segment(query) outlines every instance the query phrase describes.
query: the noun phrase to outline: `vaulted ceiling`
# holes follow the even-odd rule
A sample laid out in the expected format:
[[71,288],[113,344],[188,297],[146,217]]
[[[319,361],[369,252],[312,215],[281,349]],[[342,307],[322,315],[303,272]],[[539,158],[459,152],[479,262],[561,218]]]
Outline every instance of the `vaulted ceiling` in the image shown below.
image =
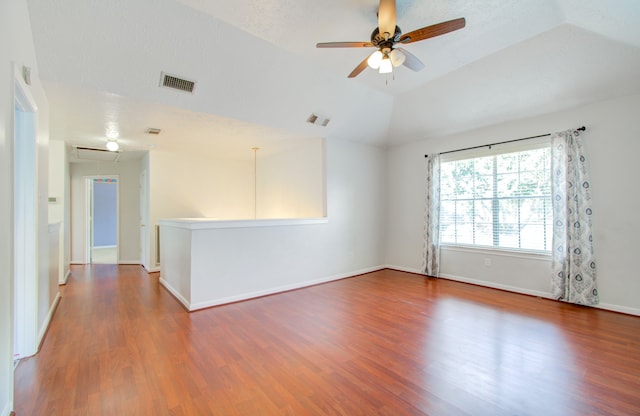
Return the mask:
[[[109,129],[117,132],[124,151],[191,146],[204,151],[249,153],[253,145],[279,142],[281,146],[308,137],[325,137],[389,146],[470,129],[624,95],[640,93],[640,4],[637,0],[484,0],[397,0],[397,22],[404,32],[459,17],[466,17],[466,28],[404,47],[427,64],[419,73],[400,66],[390,77],[369,69],[353,80],[346,75],[370,53],[371,49],[316,49],[316,42],[345,41],[367,41],[376,25],[377,0],[109,0],[28,0],[41,80],[45,86],[50,106],[50,138],[86,146],[103,146]],[[193,95],[158,87],[162,71],[196,81]],[[313,111],[331,118],[327,128],[305,122]],[[160,136],[145,135],[148,126],[164,129]]]

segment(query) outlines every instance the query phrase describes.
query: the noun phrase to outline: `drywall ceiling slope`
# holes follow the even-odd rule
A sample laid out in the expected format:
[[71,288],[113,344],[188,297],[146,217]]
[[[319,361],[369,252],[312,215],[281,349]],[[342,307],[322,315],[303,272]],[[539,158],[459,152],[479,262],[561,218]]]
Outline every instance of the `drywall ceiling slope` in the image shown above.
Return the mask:
[[558,0],[559,6],[566,18],[566,22],[596,33],[616,41],[640,48],[640,26],[638,22],[640,18],[640,2],[636,0],[609,0],[605,1],[597,0]]
[[[367,85],[389,94],[396,94],[408,91],[453,70],[498,50],[543,32],[563,22],[564,16],[555,0],[489,0],[478,2],[463,0],[433,0],[427,1],[397,0],[397,21],[404,33],[426,26],[465,16],[467,25],[464,29],[435,38],[408,45],[404,47],[425,62],[426,68],[418,74],[402,66],[396,69],[394,76],[382,76],[373,70],[366,70],[353,81]],[[377,25],[378,0],[272,0],[268,2],[257,2],[253,0],[235,0],[231,2],[200,0],[177,0],[247,31],[279,47],[289,50],[331,70],[345,78],[374,49],[315,49],[316,42],[347,41],[368,41],[372,31]]]
[[[276,46],[242,30],[172,0],[152,0],[108,2],[97,0],[29,0],[31,20],[42,79],[50,84],[119,95],[141,101],[159,104],[286,131],[304,137],[326,137],[359,141],[376,145],[385,142],[393,101],[390,96],[332,73],[291,52]],[[197,81],[194,95],[158,88],[161,70]],[[311,112],[319,112],[332,118],[328,127],[322,128],[305,122]],[[50,89],[49,95],[57,93]]]
[[[120,136],[118,140],[123,152],[118,160],[123,161],[141,157],[141,153],[151,150],[170,152],[177,151],[187,151],[207,157],[241,160],[253,158],[252,147],[259,147],[263,156],[291,149],[299,144],[300,135],[286,131],[205,113],[201,113],[156,103],[138,100],[109,93],[103,93],[49,83],[45,87],[50,96],[49,103],[56,110],[51,118],[50,127],[59,139],[74,145],[80,143],[91,148],[105,148],[105,135],[95,133],[95,126],[105,126],[105,116],[110,120],[117,120]],[[146,134],[146,127],[163,126],[160,135]],[[72,161],[76,160],[72,151]],[[112,122],[106,121],[107,126]]]
[[582,104],[640,92],[640,48],[621,43],[572,25],[565,24],[461,68],[408,93],[396,97],[390,130],[393,131],[392,143],[396,144],[459,132],[502,122],[561,110]]
[[[41,78],[49,83],[105,93],[227,119],[219,127],[239,121],[307,137],[327,137],[375,144],[394,143],[478,127],[516,117],[526,116],[634,91],[636,80],[630,78],[640,45],[640,0],[489,0],[477,3],[467,0],[398,0],[398,22],[405,32],[427,25],[463,16],[467,19],[467,28],[405,47],[425,61],[426,68],[417,74],[401,66],[390,78],[368,69],[354,80],[345,77],[370,50],[315,49],[316,41],[367,40],[376,23],[377,0],[283,0],[257,1],[163,0],[111,1],[89,0],[28,0]],[[197,81],[194,96],[157,88],[162,70]],[[331,116],[329,127],[322,128],[304,122],[312,111]],[[104,126],[93,127],[94,135],[103,134]],[[579,73],[566,69],[580,65]]]

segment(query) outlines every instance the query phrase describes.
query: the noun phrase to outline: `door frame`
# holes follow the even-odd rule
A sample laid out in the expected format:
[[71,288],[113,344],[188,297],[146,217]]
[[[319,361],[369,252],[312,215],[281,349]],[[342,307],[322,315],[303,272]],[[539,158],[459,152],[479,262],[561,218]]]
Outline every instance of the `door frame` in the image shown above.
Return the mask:
[[15,63],[13,69],[13,139],[11,152],[13,161],[12,171],[13,175],[13,215],[14,222],[13,235],[13,264],[12,268],[13,304],[13,350],[14,358],[21,358],[34,355],[38,348],[38,307],[37,303],[38,293],[38,208],[37,127],[37,114],[38,108],[28,86],[22,78],[22,72]]
[[96,175],[84,176],[85,184],[85,264],[92,264],[92,257],[91,253],[93,246],[93,238],[94,220],[93,209],[94,189],[93,184],[96,179],[115,179],[116,193],[116,265],[119,261],[119,255],[120,213],[120,207],[119,203],[120,195],[120,182],[119,175],[114,175],[107,174],[103,175]]
[[142,266],[148,271],[150,270],[150,244],[149,197],[148,174],[147,169],[143,168],[140,174],[140,185],[139,189],[140,199],[139,203],[140,211],[139,219],[140,221],[140,261]]

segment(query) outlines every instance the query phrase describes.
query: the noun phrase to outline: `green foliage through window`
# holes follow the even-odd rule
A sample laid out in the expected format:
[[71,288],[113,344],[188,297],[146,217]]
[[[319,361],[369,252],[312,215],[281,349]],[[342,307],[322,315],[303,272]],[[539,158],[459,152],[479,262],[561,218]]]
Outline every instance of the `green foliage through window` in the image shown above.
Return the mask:
[[552,219],[550,173],[550,147],[544,147],[535,149],[446,162],[441,163],[440,178],[441,187],[440,230],[440,241],[444,244],[472,245],[543,251],[550,251],[552,234]]

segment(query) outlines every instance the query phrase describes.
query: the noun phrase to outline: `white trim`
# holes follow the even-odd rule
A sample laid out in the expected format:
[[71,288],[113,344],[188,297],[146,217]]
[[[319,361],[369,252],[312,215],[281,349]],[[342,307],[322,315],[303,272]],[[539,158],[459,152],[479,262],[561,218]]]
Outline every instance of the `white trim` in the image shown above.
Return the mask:
[[50,324],[57,307],[61,299],[61,295],[58,291],[54,300],[46,317],[44,322],[40,329],[38,336],[38,349],[42,342],[44,337]]
[[604,303],[600,303],[594,307],[601,309],[631,315],[640,316],[640,309],[636,308],[621,306],[610,304]]
[[[96,179],[115,179],[116,193],[116,243],[115,247],[119,248],[120,234],[120,174],[105,174],[103,175],[84,175],[85,184],[85,258],[86,264],[92,264],[92,248],[106,248],[115,246],[92,246],[94,219],[93,205],[94,191],[94,184]],[[117,249],[116,254],[116,264],[119,260],[119,252]]]
[[92,202],[91,198],[93,197],[92,182],[85,175],[84,180],[84,248],[84,264],[91,264],[91,247],[92,235],[91,237],[92,229],[92,218],[93,214],[92,209]]
[[186,299],[174,288],[167,281],[161,277],[159,279],[159,283],[178,300],[188,311],[192,311],[190,304],[190,302]]
[[13,196],[12,208],[13,224],[12,241],[14,262],[10,277],[13,283],[13,323],[12,348],[14,356],[26,357],[35,354],[37,350],[38,321],[37,314],[39,261],[38,250],[39,229],[38,224],[38,171],[37,106],[29,87],[22,78],[22,70],[13,62],[12,109],[10,123],[12,133],[10,150],[13,163],[11,180]]
[[[524,289],[518,287],[490,282],[482,280],[447,274],[441,274],[438,278],[486,287],[496,289],[522,294],[544,298],[553,299],[550,293],[532,290]],[[399,266],[388,265],[387,268],[395,270],[418,274],[427,278],[427,276],[423,273],[416,269],[412,269]]]
[[469,253],[491,255],[515,258],[522,258],[532,260],[547,261],[551,261],[552,258],[551,253],[538,251],[515,249],[510,249],[499,247],[479,246],[452,244],[441,244],[441,250],[448,251],[466,252]]
[[381,270],[385,268],[384,266],[378,266],[347,273],[345,273],[298,283],[276,287],[260,291],[246,293],[219,299],[192,304],[189,311],[193,311],[211,307],[265,296],[289,291],[334,281],[352,277],[363,274]]
[[545,292],[527,289],[522,288],[514,286],[501,284],[497,283],[454,275],[446,274],[442,274],[438,277],[445,279],[450,280],[482,286],[495,289],[503,290],[516,293],[539,297],[549,299],[553,299],[550,292]]
[[131,261],[119,261],[118,264],[121,265],[142,265],[140,261],[138,260],[133,260]]
[[259,291],[245,293],[224,298],[216,299],[192,304],[181,295],[173,287],[161,277],[158,281],[183,304],[189,312],[207,308],[256,298],[303,288],[356,276],[377,271],[386,269],[386,266],[380,265],[347,273],[343,273],[322,278],[307,281],[293,284],[280,286]]
[[116,248],[119,246],[115,245],[107,245],[103,246],[94,246],[91,248],[96,249],[109,249]]
[[71,271],[72,270],[68,269],[62,281],[59,281],[59,285],[66,285],[69,277],[71,275]]
[[[524,289],[514,286],[498,284],[490,282],[453,275],[443,274],[439,278],[466,283],[496,289],[503,290],[515,293],[539,297],[552,300],[556,300],[550,293]],[[640,308],[635,308],[605,303],[601,303],[592,307],[598,309],[610,311],[637,316],[640,316]],[[386,265],[385,268],[411,273],[413,273],[424,276],[424,275],[420,270],[408,268],[400,266],[390,265]]]
[[[12,401],[8,403],[2,411],[1,415],[4,416],[10,416],[11,410],[11,409],[13,406],[13,401]],[[11,399],[13,399],[12,397]]]
[[[70,261],[69,265],[84,265],[89,264],[81,261],[80,261]],[[70,273],[70,270],[69,271]]]
[[391,265],[385,265],[384,267],[388,269],[400,271],[409,273],[418,274],[426,277],[426,275],[419,269],[415,269],[406,267]]
[[246,220],[219,220],[208,218],[190,218],[162,219],[157,222],[162,226],[166,226],[193,230],[202,229],[235,228],[242,228],[265,227],[276,226],[325,224],[329,222],[328,217],[321,218],[303,218],[281,219],[268,219]]
[[153,273],[162,271],[160,266],[152,267],[146,267],[146,266],[141,264],[141,265],[147,272],[148,273]]

